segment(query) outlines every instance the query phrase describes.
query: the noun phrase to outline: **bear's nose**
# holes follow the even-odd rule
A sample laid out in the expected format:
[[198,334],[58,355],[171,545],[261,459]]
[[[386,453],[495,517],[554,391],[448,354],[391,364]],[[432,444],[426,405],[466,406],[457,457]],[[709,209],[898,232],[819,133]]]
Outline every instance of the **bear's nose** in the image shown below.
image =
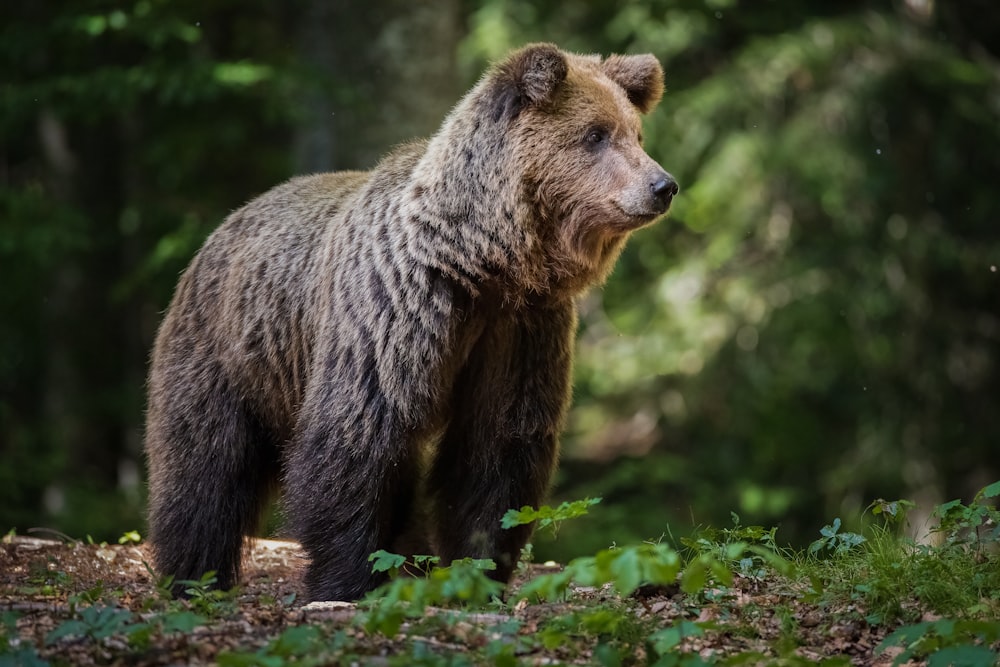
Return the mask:
[[665,174],[650,185],[651,191],[654,198],[662,210],[666,210],[669,206],[673,197],[678,193],[679,187],[675,180],[668,174]]

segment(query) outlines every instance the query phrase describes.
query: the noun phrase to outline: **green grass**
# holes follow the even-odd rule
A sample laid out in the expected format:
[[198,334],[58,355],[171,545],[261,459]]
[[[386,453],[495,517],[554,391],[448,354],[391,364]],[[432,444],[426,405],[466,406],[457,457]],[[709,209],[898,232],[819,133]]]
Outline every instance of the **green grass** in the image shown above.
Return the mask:
[[[873,624],[916,622],[925,613],[962,618],[985,616],[1000,617],[1000,512],[992,505],[1000,490],[999,483],[984,488],[968,506],[954,500],[940,506],[933,511],[939,522],[919,543],[902,535],[909,503],[896,505],[902,510],[892,514],[872,513],[885,518],[870,525],[862,539],[837,542],[825,534],[808,553],[797,558],[798,571],[822,590],[824,600],[829,603],[859,602],[867,612],[867,620]],[[820,556],[825,551],[832,552],[828,557]]]

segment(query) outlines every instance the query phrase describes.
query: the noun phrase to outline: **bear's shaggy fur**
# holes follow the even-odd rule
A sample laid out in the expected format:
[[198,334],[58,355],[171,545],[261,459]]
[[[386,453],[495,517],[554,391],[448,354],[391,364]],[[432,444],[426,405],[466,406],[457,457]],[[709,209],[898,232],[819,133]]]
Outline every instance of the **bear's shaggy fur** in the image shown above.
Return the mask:
[[305,584],[312,600],[355,600],[380,582],[368,563],[369,553],[393,547],[415,524],[416,495],[425,496],[430,516],[427,543],[444,561],[469,556],[496,560],[495,578],[506,581],[530,532],[528,528],[500,529],[504,511],[542,502],[556,463],[559,436],[569,402],[577,294],[606,278],[629,233],[665,213],[678,186],[641,148],[639,115],[656,107],[663,90],[661,67],[652,56],[579,56],[539,43],[517,51],[492,68],[455,108],[432,139],[401,146],[369,172],[344,172],[295,178],[243,206],[211,235],[182,277],[152,352],[146,439],[150,477],[149,527],[158,571],[188,580],[215,569],[221,588],[237,583],[244,535],[253,532],[271,492],[283,487],[285,515],[310,558]]

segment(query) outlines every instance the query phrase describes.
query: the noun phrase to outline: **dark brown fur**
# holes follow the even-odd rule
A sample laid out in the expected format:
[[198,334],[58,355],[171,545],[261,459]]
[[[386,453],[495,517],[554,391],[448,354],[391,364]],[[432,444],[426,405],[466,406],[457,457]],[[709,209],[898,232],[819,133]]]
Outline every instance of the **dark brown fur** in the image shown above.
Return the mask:
[[653,109],[662,94],[662,70],[652,56],[575,56],[543,44],[524,48],[493,68],[458,105],[431,140],[401,146],[370,172],[345,172],[292,179],[239,209],[209,238],[182,278],[152,353],[146,444],[150,473],[150,531],[158,571],[188,579],[216,569],[222,588],[237,582],[243,537],[255,529],[263,505],[280,484],[291,529],[311,558],[305,579],[311,599],[353,600],[380,583],[366,559],[371,552],[392,546],[412,526],[417,486],[426,486],[431,518],[427,541],[445,561],[466,556],[494,558],[497,579],[507,580],[530,530],[501,530],[500,518],[507,509],[543,501],[557,460],[559,434],[569,402],[577,294],[606,277],[629,233],[664,213],[677,186],[641,149],[639,113]]

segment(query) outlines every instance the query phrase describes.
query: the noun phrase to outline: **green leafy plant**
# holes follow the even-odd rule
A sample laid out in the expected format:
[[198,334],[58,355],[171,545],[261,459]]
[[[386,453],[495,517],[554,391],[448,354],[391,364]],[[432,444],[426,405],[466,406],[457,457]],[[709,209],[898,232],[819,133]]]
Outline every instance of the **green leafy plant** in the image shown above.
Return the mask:
[[155,572],[152,567],[147,561],[142,561],[143,566],[149,575],[155,586],[156,595],[156,599],[148,599],[145,604],[146,608],[150,608],[156,604],[172,600],[174,597],[174,583],[175,577],[172,575],[160,575]]
[[80,592],[70,595],[68,599],[71,606],[82,604],[93,604],[115,598],[114,592],[108,592],[103,583],[98,581],[95,586]]
[[967,619],[942,619],[936,621],[919,623],[898,628],[884,639],[877,649],[877,653],[883,653],[889,646],[899,646],[904,649],[894,660],[893,665],[901,665],[916,659],[924,659],[929,667],[946,667],[952,665],[961,665],[969,667],[993,667],[1000,659],[1000,654],[988,646],[1000,640],[1000,621],[992,620],[988,621]]
[[124,533],[119,537],[118,542],[120,544],[138,544],[142,541],[142,537],[138,531],[132,530]]
[[541,599],[551,601],[565,599],[572,583],[582,586],[601,586],[610,583],[620,595],[629,596],[642,584],[665,585],[674,584],[682,568],[682,559],[675,550],[663,544],[645,544],[603,550],[592,557],[583,557],[572,560],[562,571],[540,575],[523,585],[517,595],[518,599]]
[[560,527],[563,522],[586,515],[591,507],[601,502],[602,498],[598,497],[569,502],[565,501],[555,508],[545,505],[537,509],[525,505],[519,510],[509,509],[501,519],[501,526],[506,529],[537,522],[537,529],[550,529],[552,536],[557,536]]
[[46,635],[45,644],[51,645],[68,636],[77,636],[98,640],[124,633],[125,629],[134,619],[132,612],[117,607],[101,605],[91,605],[84,608],[77,613],[78,618],[64,621]]
[[[74,636],[96,641],[115,636],[124,636],[132,646],[147,647],[155,634],[189,633],[195,628],[208,622],[208,617],[184,608],[175,608],[162,613],[153,615],[144,620],[129,610],[106,604],[90,604],[75,611],[74,617],[63,621],[45,637],[45,645],[52,645],[67,637]],[[76,600],[70,606],[76,610]]]
[[760,578],[764,577],[769,568],[786,575],[791,574],[792,565],[782,554],[776,543],[777,527],[767,529],[759,525],[743,526],[740,517],[734,512],[730,512],[733,527],[724,529],[702,528],[691,537],[681,538],[680,542],[693,554],[695,563],[700,558],[705,566],[712,562],[712,557],[728,564],[737,572],[744,576]]
[[956,499],[940,505],[935,509],[934,514],[939,520],[939,525],[934,531],[943,534],[947,545],[968,544],[980,551],[986,544],[1000,544],[1000,510],[991,505],[989,501],[1000,496],[1000,480],[980,490],[969,505],[965,505]]
[[881,517],[885,520],[885,525],[905,525],[907,522],[907,517],[909,513],[915,506],[913,502],[906,500],[900,500],[888,501],[880,498],[870,503],[866,510],[870,514],[875,517]]
[[851,532],[840,532],[841,520],[839,517],[833,520],[832,524],[824,526],[820,531],[822,537],[813,542],[809,548],[809,553],[815,555],[824,552],[840,555],[848,552],[865,542],[866,538],[859,534]]
[[204,625],[210,621],[207,617],[186,609],[172,609],[150,617],[148,621],[134,624],[127,627],[125,631],[130,645],[142,648],[148,647],[153,637],[159,634],[165,635],[173,633],[187,634],[193,631],[196,627]]
[[404,556],[383,550],[379,550],[371,554],[368,559],[372,564],[372,572],[386,572],[390,578],[394,578],[404,571],[411,574],[421,573],[426,576],[440,562],[440,558],[436,556],[424,555],[414,555],[408,559]]
[[11,611],[0,612],[0,665],[4,666],[33,667],[46,667],[49,663],[39,657],[35,646],[30,642],[22,641],[18,633],[17,624],[21,614]]
[[634,655],[637,647],[642,646],[654,623],[649,619],[639,619],[624,602],[607,601],[599,604],[571,610],[566,613],[552,616],[543,623],[534,639],[546,650],[560,649],[569,656],[578,657],[581,648],[592,647],[594,661],[603,665],[621,664],[623,657]]
[[72,576],[62,570],[51,570],[45,562],[36,562],[31,565],[27,581],[31,584],[37,586],[37,593],[46,596],[53,596],[58,594],[70,586],[73,580]]
[[254,652],[225,651],[219,654],[217,661],[221,667],[282,667],[288,663],[304,666],[331,664],[331,659],[348,644],[347,634],[342,631],[337,632],[331,640],[327,640],[322,628],[312,625],[300,625],[287,628],[263,647]]
[[196,580],[179,580],[174,583],[185,587],[183,592],[188,596],[191,607],[196,611],[211,617],[221,616],[232,613],[235,609],[234,600],[237,592],[235,589],[228,591],[220,590],[214,587],[217,582],[215,571],[209,571]]
[[707,664],[696,654],[684,654],[677,651],[684,639],[690,637],[697,638],[704,635],[704,625],[687,620],[677,620],[674,624],[649,635],[648,642],[651,652],[659,658],[654,664],[657,667],[690,667]]
[[388,552],[385,550],[379,550],[369,555],[368,561],[372,564],[372,572],[383,572],[394,578],[398,573],[400,568],[404,566],[407,561],[405,556]]
[[[394,636],[407,618],[413,619],[421,617],[428,606],[446,606],[461,605],[482,606],[500,595],[504,585],[489,578],[485,572],[495,569],[496,565],[492,560],[467,558],[455,561],[448,567],[432,567],[424,577],[397,577],[368,594],[359,605],[365,611],[355,619],[369,632],[377,632],[390,637]],[[388,567],[401,561],[390,554],[383,554],[373,560],[376,567]]]

